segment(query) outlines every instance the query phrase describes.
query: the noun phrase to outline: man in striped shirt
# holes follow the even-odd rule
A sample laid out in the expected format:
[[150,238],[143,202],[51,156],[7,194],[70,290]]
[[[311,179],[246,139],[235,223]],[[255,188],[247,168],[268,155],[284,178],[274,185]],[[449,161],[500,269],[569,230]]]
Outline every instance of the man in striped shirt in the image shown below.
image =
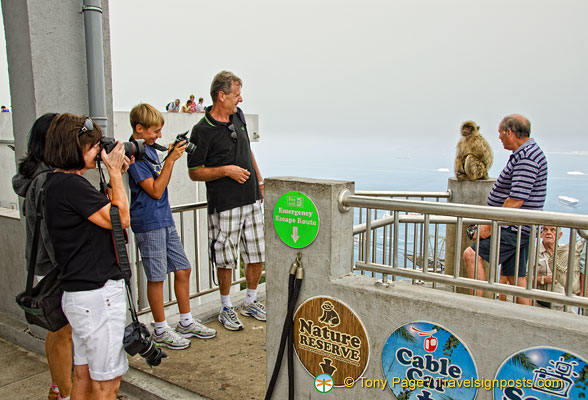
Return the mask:
[[[530,138],[530,121],[521,115],[515,114],[505,117],[499,124],[499,137],[505,149],[513,152],[489,194],[488,201],[489,206],[538,210],[542,209],[545,201],[547,177],[547,161],[545,155],[535,141]],[[500,282],[515,285],[515,276],[518,226],[502,226],[500,235],[499,263],[501,267]],[[517,280],[516,285],[526,287],[527,282],[526,271],[528,257],[530,226],[522,226]],[[480,225],[479,229],[480,241],[477,279],[485,281],[485,274],[481,259],[488,261],[490,252],[490,237],[492,233],[490,225]],[[474,278],[475,274],[476,251],[475,244],[466,249],[463,256],[469,278]],[[517,303],[530,305],[530,299],[518,297]],[[482,296],[483,291],[477,291],[475,295]]]

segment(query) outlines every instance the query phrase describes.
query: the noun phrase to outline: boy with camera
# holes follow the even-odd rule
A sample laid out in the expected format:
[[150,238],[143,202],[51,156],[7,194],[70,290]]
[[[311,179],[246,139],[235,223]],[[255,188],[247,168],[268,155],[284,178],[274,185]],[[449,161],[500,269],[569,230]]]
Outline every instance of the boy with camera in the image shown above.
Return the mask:
[[[186,349],[190,344],[189,337],[196,337],[204,339],[213,338],[217,332],[193,319],[190,308],[189,289],[189,280],[191,268],[176,230],[169,203],[167,187],[169,183],[175,162],[180,158],[186,149],[187,141],[170,144],[167,157],[161,165],[156,150],[152,147],[160,136],[164,121],[162,114],[151,105],[141,103],[133,108],[130,113],[130,122],[133,130],[132,139],[144,139],[146,157],[141,161],[134,162],[129,169],[129,181],[131,192],[131,204],[130,208],[131,224],[138,245],[147,279],[147,296],[155,322],[153,340],[156,344],[173,349]],[[174,287],[181,318],[174,331],[168,324],[165,318],[163,299],[163,284],[167,274],[174,272]]]

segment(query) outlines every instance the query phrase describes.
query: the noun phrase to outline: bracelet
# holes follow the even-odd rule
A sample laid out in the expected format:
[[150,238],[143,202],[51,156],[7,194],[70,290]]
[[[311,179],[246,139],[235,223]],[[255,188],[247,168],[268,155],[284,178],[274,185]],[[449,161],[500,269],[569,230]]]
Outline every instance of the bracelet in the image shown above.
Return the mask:
[[260,186],[264,185],[264,181],[263,180],[259,182],[258,185]]

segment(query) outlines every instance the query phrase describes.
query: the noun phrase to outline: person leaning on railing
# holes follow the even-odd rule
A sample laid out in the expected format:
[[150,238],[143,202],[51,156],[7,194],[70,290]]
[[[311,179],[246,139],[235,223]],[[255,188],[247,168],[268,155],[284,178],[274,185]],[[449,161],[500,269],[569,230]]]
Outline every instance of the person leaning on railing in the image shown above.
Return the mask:
[[[537,269],[537,276],[536,289],[552,291],[553,284],[553,292],[565,294],[567,286],[568,262],[569,248],[568,244],[558,244],[557,249],[557,254],[555,251],[555,241],[557,229],[555,226],[544,225],[541,231],[541,242],[538,250]],[[580,294],[580,252],[583,244],[581,241],[577,248],[575,256],[572,290],[573,294]],[[563,305],[542,301],[537,301],[537,305],[554,309],[563,310]],[[552,271],[554,254],[556,253],[555,279]],[[563,232],[559,231],[558,240],[561,238]]]
[[[513,152],[495,183],[488,197],[488,206],[537,210],[542,210],[545,201],[547,177],[547,161],[545,155],[535,141],[530,138],[530,121],[521,115],[513,114],[503,118],[499,125],[498,132],[504,148]],[[526,266],[528,257],[530,226],[521,226],[521,239],[519,244],[517,236],[518,226],[503,226],[500,231],[499,258],[498,262],[501,266],[500,283],[515,285],[526,288],[527,282],[527,273]],[[478,254],[476,251],[476,243],[465,250],[463,256],[466,266],[468,278],[475,278],[476,257],[478,257],[478,280],[486,280],[482,260],[490,261],[490,238],[492,230],[490,225],[480,225],[477,233],[480,238]],[[520,304],[531,305],[530,298],[517,297],[516,301]],[[520,248],[519,257],[518,275],[515,283],[516,254]],[[477,291],[477,296],[483,296],[483,291]]]
[[[128,168],[130,160],[125,157],[122,143],[118,142],[110,154],[100,148],[101,130],[88,118],[66,113],[55,117],[48,131],[45,148],[45,162],[56,170],[46,177],[44,214],[54,250],[63,291],[62,308],[71,325],[74,350],[74,376],[71,399],[116,399],[122,375],[128,370],[128,361],[122,345],[126,319],[125,285],[122,271],[118,265],[113,244],[110,214],[111,204],[118,207],[123,230],[130,226],[129,204],[122,180],[122,173]],[[87,170],[95,168],[98,152],[110,175],[109,192],[110,200],[96,189],[82,176]]]

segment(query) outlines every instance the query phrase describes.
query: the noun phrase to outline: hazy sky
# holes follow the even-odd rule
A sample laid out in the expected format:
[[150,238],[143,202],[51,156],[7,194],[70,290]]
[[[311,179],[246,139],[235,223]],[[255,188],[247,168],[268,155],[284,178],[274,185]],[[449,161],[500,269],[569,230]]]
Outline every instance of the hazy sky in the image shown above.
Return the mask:
[[[588,23],[588,0],[425,0],[385,1],[305,0],[293,1],[265,0],[244,1],[146,0],[110,1],[110,19],[115,110],[128,110],[140,101],[151,103],[161,109],[176,96],[185,101],[191,93],[210,103],[208,92],[211,79],[220,69],[232,70],[244,80],[242,109],[260,115],[260,135],[295,138],[297,134],[315,134],[337,140],[351,134],[373,137],[417,140],[425,135],[431,145],[455,147],[461,121],[472,119],[479,124],[495,151],[500,151],[496,128],[502,116],[516,111],[525,115],[532,121],[532,135],[551,150],[588,150],[586,116],[588,85]],[[0,59],[0,102],[9,103],[5,56]]]

